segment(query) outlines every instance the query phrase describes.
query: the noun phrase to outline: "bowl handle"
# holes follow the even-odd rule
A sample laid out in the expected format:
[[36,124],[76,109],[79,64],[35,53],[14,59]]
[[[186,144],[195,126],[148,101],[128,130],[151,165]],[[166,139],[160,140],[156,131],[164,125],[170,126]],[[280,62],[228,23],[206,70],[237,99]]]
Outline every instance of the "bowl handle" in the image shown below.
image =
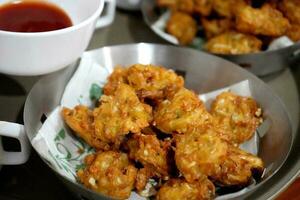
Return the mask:
[[104,6],[107,5],[107,11],[105,15],[100,17],[96,23],[96,24],[95,28],[97,29],[105,27],[109,25],[113,22],[115,16],[116,6],[116,0],[104,0]]
[[4,151],[0,142],[0,164],[11,165],[23,164],[24,163],[28,160],[30,153],[31,148],[30,147],[29,141],[26,135],[25,131],[24,126],[19,124],[1,121],[0,122],[0,134],[1,136],[5,136],[15,138],[20,142],[21,147],[21,151],[19,152],[10,152]]

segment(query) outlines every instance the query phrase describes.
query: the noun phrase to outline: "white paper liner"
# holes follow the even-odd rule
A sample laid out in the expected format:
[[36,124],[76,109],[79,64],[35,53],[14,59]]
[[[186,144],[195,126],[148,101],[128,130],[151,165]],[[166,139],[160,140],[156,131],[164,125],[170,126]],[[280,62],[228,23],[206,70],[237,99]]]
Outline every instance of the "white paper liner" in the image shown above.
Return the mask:
[[[42,157],[61,175],[76,183],[76,171],[83,166],[83,158],[88,154],[92,153],[93,149],[73,134],[67,126],[66,128],[60,113],[63,106],[72,108],[79,104],[81,104],[92,107],[94,103],[90,98],[89,90],[92,84],[96,84],[102,87],[106,81],[107,77],[112,70],[100,65],[99,65],[90,53],[85,53],[82,58],[78,68],[70,80],[65,89],[60,105],[50,114],[33,140],[32,144]],[[249,81],[245,80],[231,86],[207,93],[199,96],[200,99],[203,100],[207,107],[209,107],[212,99],[222,92],[229,90],[239,95],[246,96],[251,96],[251,91],[249,85]],[[259,138],[256,133],[255,136],[249,141],[241,145],[241,148],[256,155],[258,151],[258,142]],[[133,192],[130,199],[146,199]],[[236,194],[230,194],[231,197]]]

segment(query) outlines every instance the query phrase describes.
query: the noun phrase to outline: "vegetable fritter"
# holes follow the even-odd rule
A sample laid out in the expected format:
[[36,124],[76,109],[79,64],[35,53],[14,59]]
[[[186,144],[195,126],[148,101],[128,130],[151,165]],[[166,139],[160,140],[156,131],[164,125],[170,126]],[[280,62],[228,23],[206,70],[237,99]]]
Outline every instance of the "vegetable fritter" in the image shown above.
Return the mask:
[[135,186],[137,190],[137,191],[141,192],[140,191],[144,190],[146,186],[149,181],[150,178],[155,176],[155,174],[153,170],[147,167],[139,169],[136,177],[136,181]]
[[216,36],[228,31],[232,28],[233,25],[231,20],[229,19],[217,19],[209,20],[204,18],[200,21],[202,21],[202,25],[205,32],[205,35],[208,39]]
[[215,194],[215,188],[212,182],[207,179],[204,180],[200,182],[197,182],[189,183],[182,179],[171,179],[163,185],[160,189],[157,195],[156,199],[159,200],[171,200],[169,199],[176,200],[209,200],[214,198]]
[[62,116],[64,120],[70,128],[74,131],[76,135],[80,137],[88,144],[96,149],[104,150],[108,150],[112,148],[110,145],[98,139],[95,134],[94,123],[94,119],[92,111],[87,108],[88,107],[81,105],[79,105],[74,108],[75,109],[63,108],[62,112]]
[[279,4],[279,8],[283,13],[290,21],[291,23],[296,24],[300,24],[300,1],[298,0],[282,0]]
[[128,68],[127,75],[127,80],[129,85],[134,88],[137,94],[142,100],[146,98],[151,99],[157,100],[164,99],[166,96],[175,92],[184,86],[184,81],[182,77],[177,75],[173,70],[167,69],[162,67],[151,65],[142,65],[138,64],[132,66]]
[[166,133],[172,134],[173,133],[184,133],[188,130],[194,127],[200,126],[208,123],[212,123],[212,119],[211,115],[207,112],[203,103],[197,96],[194,92],[183,88],[176,93],[167,100],[163,101],[158,107],[154,114],[154,121],[153,123],[157,128]]
[[156,101],[160,101],[165,98],[166,95],[173,93],[183,87],[184,81],[182,77],[177,75],[174,71],[166,69],[162,67],[151,65],[145,65],[138,64],[130,66],[129,68],[117,68],[109,77],[107,82],[104,87],[104,94],[109,95],[114,94],[117,87],[120,83],[125,83],[132,87],[142,102],[145,99],[151,99]]
[[123,67],[119,66],[116,66],[113,71],[107,79],[107,83],[104,86],[103,90],[105,95],[114,95],[115,92],[118,86],[122,83],[128,84],[127,81],[127,69]]
[[137,169],[132,165],[128,159],[127,154],[111,151],[105,152],[99,152],[95,154],[90,155],[86,157],[85,162],[87,166],[84,170],[79,170],[77,173],[80,182],[81,182],[87,187],[94,190],[102,193],[111,197],[119,199],[125,199],[129,197],[133,189],[137,173]]
[[246,34],[230,31],[231,32],[226,32],[210,39],[211,40],[208,40],[204,47],[207,51],[218,54],[237,54],[252,53],[259,52],[261,48],[262,44],[261,40],[260,40],[254,36]]
[[201,14],[203,16],[209,16],[211,14],[213,5],[213,0],[194,0],[194,9],[195,13]]
[[299,41],[300,39],[300,23],[298,24],[292,24],[290,28],[288,30],[286,34],[289,38],[295,42]]
[[290,26],[289,20],[285,18],[280,11],[279,11],[268,4],[264,4],[261,8],[253,8],[249,6],[240,7],[236,15],[236,27],[238,31],[245,33],[258,35],[262,35],[276,37],[284,35]]
[[139,162],[146,168],[152,171],[156,176],[161,177],[167,177],[169,173],[169,169],[167,157],[168,149],[170,145],[169,141],[161,141],[155,136],[157,135],[151,135],[135,134],[127,143],[129,150],[129,157],[134,160]]
[[95,123],[95,133],[96,137],[105,142],[110,143],[119,144],[122,142],[123,136],[127,135],[129,132],[138,133],[144,128],[147,127],[152,120],[152,110],[151,106],[141,103],[138,98],[133,88],[128,85],[124,84],[120,84],[117,88],[115,92],[114,96],[103,95],[100,100],[100,106],[94,110]]
[[197,22],[189,15],[185,13],[181,12],[173,12],[168,22],[167,23],[166,31],[174,36],[178,39],[179,43],[183,45],[187,45],[191,43],[195,37],[197,32]]
[[231,92],[224,92],[219,95],[216,98],[213,102],[211,108],[211,113],[220,128],[221,127],[228,134],[229,140],[235,143],[240,144],[250,139],[254,135],[255,131],[262,121],[262,110],[258,106],[256,102],[252,98],[248,97],[237,96]]
[[235,6],[236,0],[213,0],[213,10],[220,16],[229,18],[233,17],[233,7]]
[[249,181],[252,175],[252,170],[263,171],[263,163],[261,159],[251,154],[245,152],[231,145],[219,137],[216,133],[213,128],[206,127],[202,127],[197,130],[180,135],[176,135],[176,146],[175,155],[176,165],[187,181],[191,182],[204,179],[208,176],[217,183],[223,186],[242,185],[246,185]]

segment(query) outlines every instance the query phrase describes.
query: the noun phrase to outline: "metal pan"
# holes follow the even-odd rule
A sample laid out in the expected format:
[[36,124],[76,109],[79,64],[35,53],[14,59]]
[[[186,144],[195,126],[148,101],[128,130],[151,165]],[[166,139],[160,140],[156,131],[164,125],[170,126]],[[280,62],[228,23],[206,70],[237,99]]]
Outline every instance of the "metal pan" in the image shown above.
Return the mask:
[[[264,161],[268,172],[261,181],[241,194],[229,199],[242,199],[247,197],[252,198],[254,194],[253,191],[263,187],[273,179],[273,175],[277,172],[284,163],[291,149],[294,148],[293,141],[292,126],[287,112],[285,107],[279,98],[271,91],[269,87],[255,76],[234,64],[215,56],[191,49],[171,46],[150,44],[141,43],[141,44],[124,45],[107,47],[92,51],[92,53],[96,58],[98,63],[109,67],[113,67],[118,64],[127,65],[138,63],[147,64],[151,63],[171,68],[184,74],[186,82],[186,87],[194,90],[199,93],[202,93],[224,87],[248,79],[253,96],[259,103],[264,111],[264,119],[270,122],[268,129],[260,139],[259,150],[259,155]],[[31,142],[42,125],[42,119],[44,115],[48,116],[55,107],[59,105],[64,89],[77,67],[77,63],[59,72],[49,75],[38,82],[30,92],[25,104],[24,114],[25,130]],[[73,193],[77,198],[94,200],[107,198],[88,189],[77,183],[74,183],[63,177],[57,174],[60,178]],[[282,188],[288,181],[287,179],[286,182],[282,182]],[[254,199],[261,199],[257,197]]]
[[[216,55],[224,58],[235,63],[248,70],[256,75],[260,76],[264,76],[272,73],[280,71],[284,69],[289,66],[299,58],[300,50],[300,42],[298,42],[293,45],[283,48],[276,50],[268,51],[264,51],[257,53],[246,54],[236,55],[224,55],[216,54]],[[145,0],[142,2],[141,9],[143,14],[144,20],[151,29],[158,35],[165,40],[173,44],[176,44],[172,38],[170,38],[169,34],[164,32],[165,31],[156,30],[153,26],[161,16],[161,12],[157,9],[156,4],[156,0]]]

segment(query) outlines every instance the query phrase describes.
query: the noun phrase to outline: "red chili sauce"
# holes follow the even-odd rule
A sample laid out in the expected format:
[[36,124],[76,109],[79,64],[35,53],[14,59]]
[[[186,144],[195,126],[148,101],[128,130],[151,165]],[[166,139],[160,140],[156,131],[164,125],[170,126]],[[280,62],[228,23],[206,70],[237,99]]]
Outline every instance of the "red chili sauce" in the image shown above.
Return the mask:
[[45,1],[38,1],[17,1],[4,4],[0,6],[0,30],[6,31],[17,32],[42,32],[58,30],[72,26],[72,22],[70,18],[64,10],[53,4]]

